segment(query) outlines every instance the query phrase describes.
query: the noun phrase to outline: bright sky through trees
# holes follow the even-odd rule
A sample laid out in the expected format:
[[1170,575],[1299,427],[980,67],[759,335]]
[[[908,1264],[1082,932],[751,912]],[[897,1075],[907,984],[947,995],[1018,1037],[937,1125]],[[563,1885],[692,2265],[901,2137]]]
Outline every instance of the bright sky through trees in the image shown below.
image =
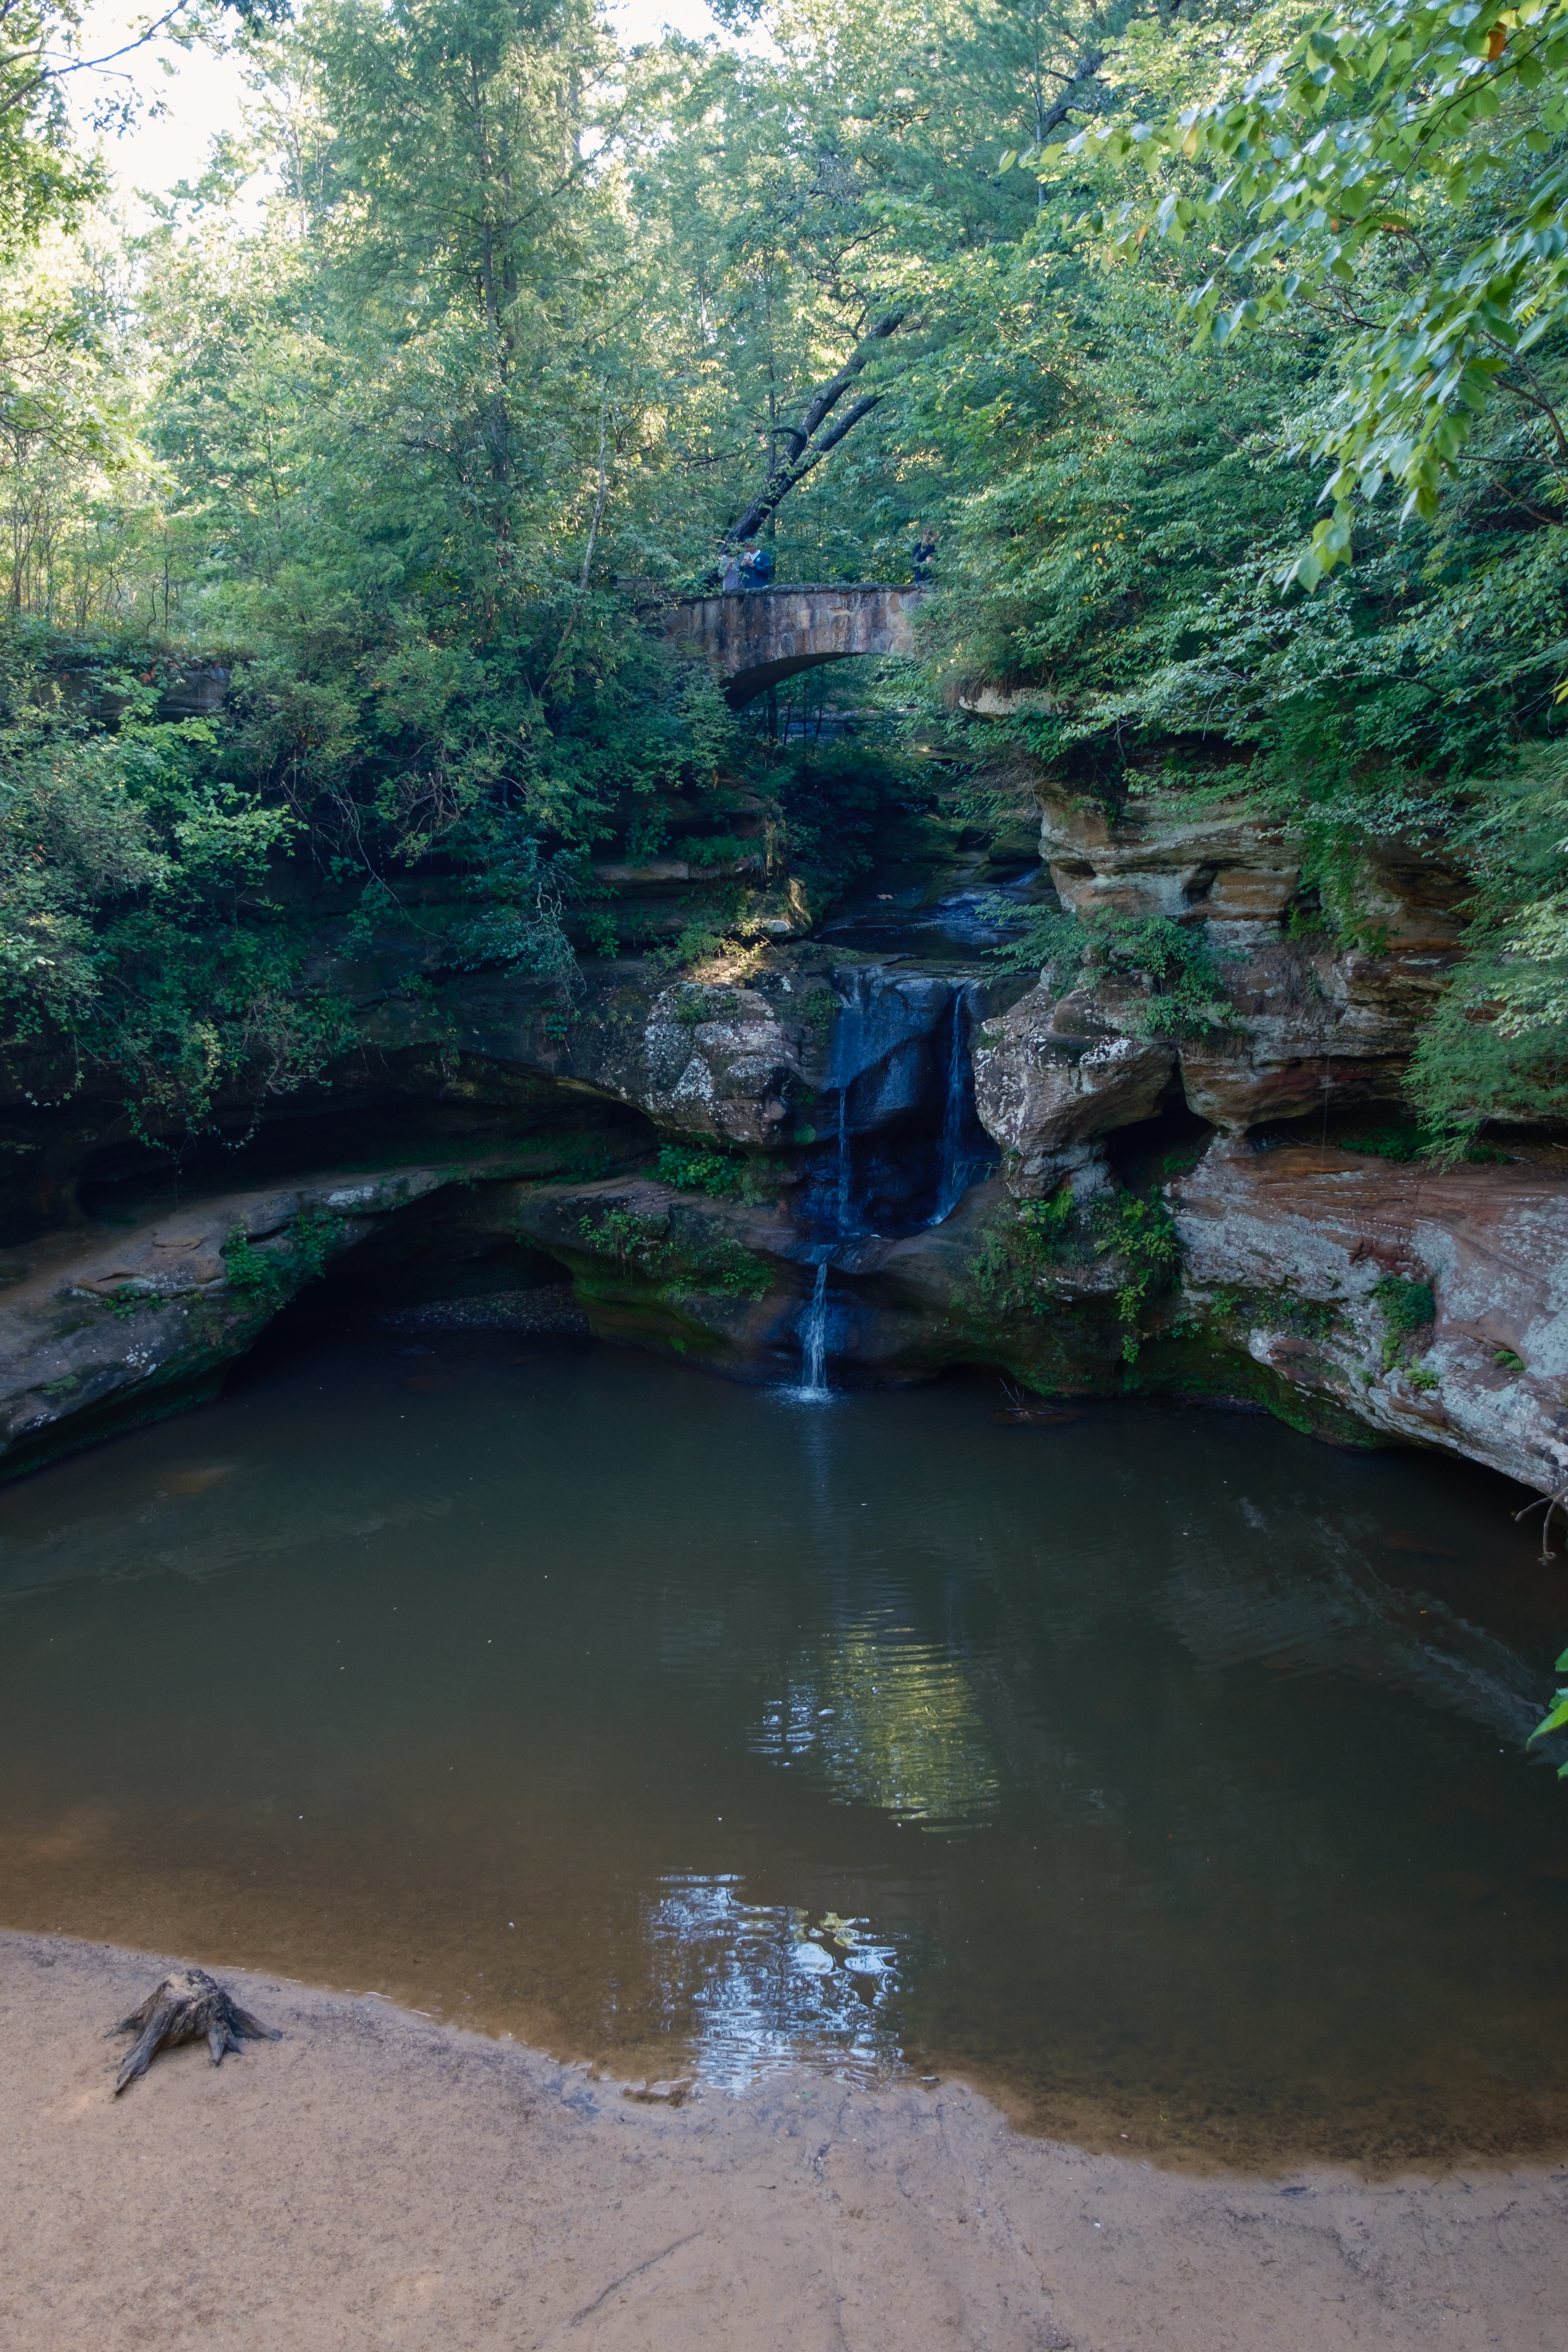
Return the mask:
[[[188,51],[164,41],[113,68],[114,74],[126,73],[147,102],[161,101],[165,111],[123,137],[108,136],[104,150],[122,199],[138,189],[160,194],[182,179],[193,179],[202,171],[214,136],[242,130],[246,94],[240,60],[199,44]],[[731,40],[701,0],[615,0],[605,12],[619,39],[627,47],[658,40],[667,26],[692,39]],[[90,12],[85,27],[89,54],[108,53],[129,38],[132,20],[144,12],[135,7],[103,5]],[[79,120],[88,124],[96,102],[124,85],[106,76],[81,77],[75,101]]]

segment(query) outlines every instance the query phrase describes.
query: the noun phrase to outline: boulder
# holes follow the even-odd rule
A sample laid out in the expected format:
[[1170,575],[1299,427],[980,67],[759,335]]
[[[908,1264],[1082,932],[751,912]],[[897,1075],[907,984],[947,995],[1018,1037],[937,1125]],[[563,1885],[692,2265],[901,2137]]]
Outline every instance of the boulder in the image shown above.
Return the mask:
[[1043,983],[1007,1012],[979,1025],[973,1045],[976,1111],[986,1130],[1012,1159],[1008,1182],[1021,1197],[1039,1197],[1055,1190],[1065,1175],[1097,1164],[1082,1148],[1093,1139],[1153,1117],[1171,1083],[1178,1056],[1167,1041],[1139,1038],[1112,1027],[1083,993],[1058,1000]]

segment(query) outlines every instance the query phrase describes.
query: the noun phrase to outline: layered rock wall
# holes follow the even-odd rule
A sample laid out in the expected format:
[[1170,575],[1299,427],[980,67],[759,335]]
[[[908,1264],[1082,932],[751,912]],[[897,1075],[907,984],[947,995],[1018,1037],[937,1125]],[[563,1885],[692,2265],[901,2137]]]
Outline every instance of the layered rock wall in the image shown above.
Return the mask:
[[0,1255],[0,1465],[11,1470],[215,1391],[226,1365],[301,1295],[430,1299],[572,1280],[580,1310],[600,1338],[663,1349],[742,1379],[798,1380],[807,1308],[823,1316],[836,1382],[925,1380],[948,1364],[988,1364],[1044,1392],[1105,1395],[1165,1389],[1264,1404],[1301,1427],[1370,1443],[1419,1442],[1468,1456],[1545,1493],[1568,1485],[1568,1157],[1521,1137],[1491,1165],[1392,1164],[1345,1146],[1346,1116],[1389,1116],[1419,1021],[1457,952],[1456,877],[1393,844],[1368,855],[1357,944],[1330,937],[1286,837],[1233,808],[1191,812],[1153,800],[1127,822],[1046,796],[1042,852],[1064,906],[1177,923],[1205,939],[1222,982],[1224,1019],[1173,1024],[1136,972],[1089,969],[1068,988],[999,986],[983,961],[833,952],[823,941],[772,941],[681,978],[628,961],[592,968],[574,997],[506,971],[424,969],[439,947],[352,943],[323,927],[321,950],[357,1010],[360,1046],[320,1091],[265,1118],[237,1162],[258,1173],[118,1208],[110,1228],[75,1183],[114,1160],[106,1120],[89,1103],[11,1110],[16,1153],[47,1171],[35,1197],[58,1202],[53,1228]]
[[1064,908],[1091,921],[1097,911],[1174,922],[1202,938],[1224,986],[1224,1019],[1162,1035],[1152,990],[1105,976],[1058,992],[1045,982],[977,1034],[976,1107],[1001,1146],[1014,1198],[1043,1202],[1068,1184],[1080,1203],[1113,1192],[1115,1145],[1165,1113],[1216,1131],[1194,1166],[1163,1190],[1184,1259],[1181,1291],[1149,1318],[1152,1350],[1201,1324],[1212,1347],[1240,1349],[1313,1412],[1328,1410],[1380,1435],[1444,1446],[1549,1492],[1568,1483],[1568,1155],[1521,1137],[1487,1165],[1398,1167],[1339,1144],[1346,1112],[1396,1112],[1414,1038],[1461,946],[1460,879],[1438,859],[1395,843],[1371,845],[1357,880],[1358,944],[1330,938],[1288,837],[1237,807],[1210,806],[1201,814],[1152,794],[1128,818],[1044,793],[1042,851]]

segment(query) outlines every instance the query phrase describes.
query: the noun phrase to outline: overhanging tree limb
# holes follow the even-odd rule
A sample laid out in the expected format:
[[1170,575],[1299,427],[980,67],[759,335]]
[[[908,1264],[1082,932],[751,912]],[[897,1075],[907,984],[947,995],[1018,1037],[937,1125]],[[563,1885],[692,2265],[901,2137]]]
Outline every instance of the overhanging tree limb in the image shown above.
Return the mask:
[[724,533],[725,543],[738,543],[754,535],[785,497],[879,401],[880,394],[863,394],[825,433],[819,430],[878,350],[904,322],[906,312],[890,312],[873,325],[839,372],[812,395],[798,425],[783,427],[776,438],[781,445],[764,488]]
[[1043,144],[1082,104],[1087,86],[1094,80],[1110,54],[1109,48],[1089,52],[1082,58],[1061,96],[1040,116],[1037,131],[1037,143]]

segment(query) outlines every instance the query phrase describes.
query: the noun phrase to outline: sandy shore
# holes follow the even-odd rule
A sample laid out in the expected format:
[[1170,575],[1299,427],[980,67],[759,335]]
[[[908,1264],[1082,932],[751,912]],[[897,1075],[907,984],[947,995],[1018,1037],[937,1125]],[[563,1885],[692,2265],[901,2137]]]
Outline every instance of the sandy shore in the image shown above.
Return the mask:
[[738,2099],[715,2092],[650,2105],[535,2053],[437,2026],[388,2006],[235,1970],[224,1981],[286,2038],[212,2070],[203,2047],[165,2055],[119,2101],[110,2095],[119,2051],[101,2032],[147,1991],[169,1961],[60,1938],[0,1934],[0,2341],[20,2352],[384,2352],[542,2351],[545,2346],[670,2352],[891,2352],[891,2347],[975,2347],[993,2352],[1310,2352],[1349,2346],[1557,2352],[1568,2310],[1568,2170],[1486,2171],[1375,2185],[1323,2170],[1271,2180],[1186,2177],[1014,2134],[993,2106],[961,2085],[855,2091],[817,2076],[773,2076]]

